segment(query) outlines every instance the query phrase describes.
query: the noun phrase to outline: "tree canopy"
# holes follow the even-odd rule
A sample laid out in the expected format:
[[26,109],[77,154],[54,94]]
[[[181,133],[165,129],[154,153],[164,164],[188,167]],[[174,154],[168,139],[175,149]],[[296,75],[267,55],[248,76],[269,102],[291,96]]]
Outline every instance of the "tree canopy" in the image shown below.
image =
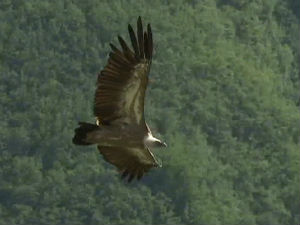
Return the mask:
[[[1,0],[0,5],[0,183],[0,224],[42,224],[201,224],[205,225],[242,224],[257,225],[274,224],[288,224],[295,225],[300,223],[300,153],[299,149],[300,123],[299,21],[300,3],[294,0],[281,1],[277,0],[258,1],[234,0],[171,0],[136,1],[80,0]],[[121,180],[116,169],[104,161],[94,146],[86,148],[74,146],[71,140],[78,121],[94,121],[92,109],[97,74],[104,66],[107,60],[110,42],[117,43],[117,35],[121,35],[128,41],[127,23],[135,24],[139,15],[145,23],[151,23],[154,39],[155,48],[146,100],[146,119],[154,132],[169,144],[166,150],[154,150],[163,163],[163,168],[153,170],[139,182],[128,184]]]

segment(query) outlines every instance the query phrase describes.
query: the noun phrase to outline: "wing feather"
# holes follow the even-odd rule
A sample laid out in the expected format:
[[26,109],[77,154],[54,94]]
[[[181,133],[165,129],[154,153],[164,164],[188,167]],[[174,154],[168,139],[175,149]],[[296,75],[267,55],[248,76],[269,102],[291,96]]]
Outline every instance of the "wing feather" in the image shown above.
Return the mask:
[[149,149],[142,146],[139,148],[126,148],[116,147],[98,146],[98,151],[102,154],[104,159],[118,168],[122,174],[122,178],[128,178],[128,182],[131,182],[134,178],[141,179],[150,169],[154,167],[158,167],[159,165],[157,161],[152,154]]
[[148,39],[147,34],[148,33],[144,32],[144,46],[145,52],[144,50],[145,58],[148,59],[150,58],[148,48],[147,50],[148,46]]
[[147,26],[147,31],[143,32],[143,28],[141,19],[139,16],[137,23],[137,37],[135,34],[131,26],[128,26],[128,30],[133,50],[130,49],[122,37],[118,36],[118,39],[121,47],[120,51],[114,44],[109,44],[112,50],[109,54],[109,58],[107,64],[98,76],[97,87],[95,94],[94,107],[94,113],[98,120],[103,122],[106,124],[124,122],[138,124],[142,124],[144,120],[144,103],[145,93],[148,82],[148,74],[150,70],[152,55],[152,34],[150,25]]
[[136,37],[133,29],[129,23],[128,28],[128,29],[132,45],[133,49],[134,49],[135,55],[137,58],[138,60],[139,56],[138,58],[139,54],[139,48],[138,46]]
[[147,47],[148,45],[147,50],[149,55],[149,59],[147,59],[151,62],[152,59],[153,45],[152,32],[150,24],[148,24],[147,29],[147,38],[148,40]]
[[137,23],[137,30],[138,40],[140,56],[142,58],[144,58],[144,43],[143,32],[143,28],[142,24],[141,17],[139,17]]
[[136,62],[134,54],[130,48],[128,47],[126,43],[121,36],[118,36],[118,39],[123,51],[123,53],[128,60],[133,63],[135,63]]

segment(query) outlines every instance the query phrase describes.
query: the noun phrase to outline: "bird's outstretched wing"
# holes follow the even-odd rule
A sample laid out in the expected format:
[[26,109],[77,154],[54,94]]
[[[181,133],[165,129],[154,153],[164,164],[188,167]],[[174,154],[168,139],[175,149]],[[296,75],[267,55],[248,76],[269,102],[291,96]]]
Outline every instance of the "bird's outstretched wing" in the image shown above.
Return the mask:
[[140,148],[120,147],[115,147],[99,146],[98,144],[98,151],[102,154],[104,159],[118,168],[122,174],[122,178],[128,177],[129,183],[134,178],[141,179],[144,174],[149,171],[152,167],[156,167],[160,166],[151,151],[147,148],[141,145]]
[[149,23],[145,32],[143,29],[141,18],[139,16],[137,23],[137,37],[129,24],[128,28],[133,50],[131,50],[123,39],[119,35],[118,37],[122,50],[117,49],[113,44],[110,44],[112,50],[109,55],[108,63],[100,73],[98,77],[97,87],[95,95],[94,106],[94,113],[100,123],[107,124],[122,122],[140,125],[144,120],[144,99],[148,81],[148,74],[150,69],[153,47],[152,33],[150,25]]

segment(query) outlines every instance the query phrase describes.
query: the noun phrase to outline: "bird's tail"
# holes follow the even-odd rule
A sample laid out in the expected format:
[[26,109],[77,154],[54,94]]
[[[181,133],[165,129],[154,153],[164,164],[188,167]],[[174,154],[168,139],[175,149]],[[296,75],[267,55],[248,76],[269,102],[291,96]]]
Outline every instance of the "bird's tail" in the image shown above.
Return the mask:
[[97,125],[83,122],[79,122],[79,127],[75,129],[75,134],[72,141],[76,145],[90,145],[94,143],[90,143],[85,140],[87,136],[88,133],[96,130],[99,129],[99,125],[98,127]]

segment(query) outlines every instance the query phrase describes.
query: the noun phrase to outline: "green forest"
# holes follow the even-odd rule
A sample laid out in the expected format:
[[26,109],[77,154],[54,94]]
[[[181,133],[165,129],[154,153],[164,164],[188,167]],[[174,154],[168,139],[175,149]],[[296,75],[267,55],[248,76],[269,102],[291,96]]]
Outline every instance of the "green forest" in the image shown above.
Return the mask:
[[[26,224],[31,225],[172,224],[219,225],[295,225],[300,224],[300,115],[299,111],[300,97],[299,65],[300,57],[300,2],[296,0],[137,0],[25,0],[0,0],[0,219],[0,225]],[[105,66],[110,51],[109,42],[118,46],[117,34],[129,41],[127,28],[128,22],[135,27],[138,16],[142,17],[144,24],[151,23],[154,42],[154,52],[145,105],[146,120],[156,136],[169,144],[166,149],[155,149],[154,153],[162,163],[162,168],[154,168],[139,181],[128,183],[121,179],[118,170],[104,160],[95,146],[79,147],[71,143],[78,121],[96,122],[93,113],[93,101],[98,72]]]

